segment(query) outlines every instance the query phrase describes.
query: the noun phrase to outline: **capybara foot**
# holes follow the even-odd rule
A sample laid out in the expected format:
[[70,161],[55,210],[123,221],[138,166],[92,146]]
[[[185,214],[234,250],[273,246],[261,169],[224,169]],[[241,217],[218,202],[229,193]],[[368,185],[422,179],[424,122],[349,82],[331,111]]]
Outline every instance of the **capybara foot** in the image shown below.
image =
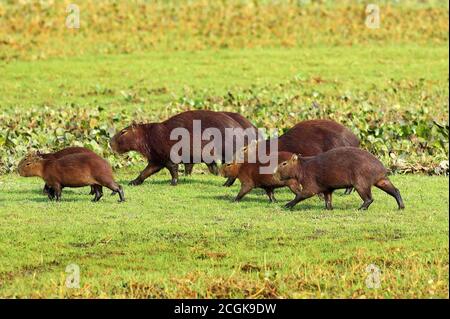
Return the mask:
[[140,185],[144,182],[138,178],[136,178],[136,179],[129,182],[130,187],[131,186],[135,186]]
[[294,202],[290,201],[292,202],[288,202],[284,207],[287,209],[291,209],[298,203]]
[[172,186],[176,186],[178,184],[178,180],[176,179],[172,179],[170,185]]
[[118,190],[115,192],[119,194],[119,201],[117,202],[125,202],[125,198],[123,190],[123,189],[119,184]]

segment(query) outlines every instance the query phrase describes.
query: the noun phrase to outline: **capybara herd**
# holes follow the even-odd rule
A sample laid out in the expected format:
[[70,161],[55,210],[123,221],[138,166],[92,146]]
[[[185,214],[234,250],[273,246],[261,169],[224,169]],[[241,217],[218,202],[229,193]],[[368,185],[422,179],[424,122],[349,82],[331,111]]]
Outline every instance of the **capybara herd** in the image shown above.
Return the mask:
[[[345,189],[347,195],[354,188],[364,202],[359,209],[367,209],[373,201],[371,191],[372,185],[377,187],[395,198],[399,209],[403,209],[404,205],[399,191],[387,177],[387,170],[380,161],[368,152],[359,148],[361,142],[349,129],[340,124],[330,120],[309,120],[298,123],[281,136],[266,140],[262,138],[259,130],[246,118],[239,113],[202,110],[194,110],[180,113],[162,122],[133,124],[123,129],[113,136],[110,142],[111,149],[120,155],[132,151],[138,152],[147,159],[148,165],[129,185],[140,185],[147,178],[165,168],[169,170],[171,177],[171,185],[178,185],[178,165],[183,163],[185,175],[191,175],[194,163],[205,163],[212,174],[220,174],[228,179],[223,186],[231,186],[238,178],[241,184],[241,188],[234,201],[239,201],[254,188],[261,188],[265,190],[270,202],[275,202],[274,189],[288,186],[296,197],[285,206],[290,209],[299,202],[315,195],[323,197],[326,209],[332,209],[332,192],[337,189]],[[53,153],[29,153],[18,165],[19,174],[26,177],[39,176],[45,181],[44,192],[51,200],[61,201],[62,188],[90,186],[94,202],[99,201],[103,194],[103,187],[109,188],[113,194],[118,194],[120,203],[125,200],[123,189],[114,179],[112,169],[108,162],[89,149],[81,147],[70,147]],[[268,163],[268,159],[277,163],[272,170]],[[218,168],[219,161],[223,165]]]

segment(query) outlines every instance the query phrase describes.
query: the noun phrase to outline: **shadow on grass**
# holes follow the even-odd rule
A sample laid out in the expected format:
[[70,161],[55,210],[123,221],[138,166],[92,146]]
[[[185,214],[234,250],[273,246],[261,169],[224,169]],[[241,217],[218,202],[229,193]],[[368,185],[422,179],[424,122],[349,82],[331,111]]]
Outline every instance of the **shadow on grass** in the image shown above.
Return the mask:
[[[254,193],[255,196],[247,196],[243,198],[240,202],[234,202],[235,196],[225,195],[199,195],[195,197],[197,198],[207,200],[218,200],[222,201],[227,202],[231,205],[243,205],[246,203],[252,203],[265,204],[269,206],[278,206],[282,208],[287,212],[294,212],[304,210],[316,210],[325,211],[324,204],[309,204],[305,202],[302,202],[290,209],[284,207],[284,205],[291,200],[278,200],[274,203],[270,203],[266,195],[261,193],[261,197]],[[337,210],[342,210],[338,208]]]
[[[223,183],[225,183],[225,179],[222,181],[218,180],[218,181],[207,180],[191,179],[188,177],[184,178],[179,178],[177,186],[190,185],[194,184],[203,185],[210,185],[219,187],[223,187]],[[151,177],[147,179],[140,185],[134,186],[133,185],[129,185],[130,180],[126,180],[122,179],[117,181],[120,185],[125,186],[132,187],[149,186],[154,185],[171,186],[170,183],[171,179],[170,178],[161,180],[162,179],[151,179]]]

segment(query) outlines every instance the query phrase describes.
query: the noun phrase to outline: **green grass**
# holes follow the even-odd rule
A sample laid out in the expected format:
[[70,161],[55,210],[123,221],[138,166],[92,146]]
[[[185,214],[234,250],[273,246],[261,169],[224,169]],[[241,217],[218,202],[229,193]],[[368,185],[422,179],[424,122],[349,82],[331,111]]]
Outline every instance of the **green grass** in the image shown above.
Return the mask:
[[87,107],[102,106],[113,111],[143,109],[148,111],[165,107],[177,97],[195,90],[207,90],[210,95],[223,95],[230,89],[279,84],[298,77],[307,79],[312,78],[321,78],[325,83],[305,83],[304,91],[316,90],[325,95],[332,93],[343,95],[350,91],[383,91],[389,84],[389,80],[427,80],[448,93],[448,45],[427,46],[405,45],[388,45],[375,47],[362,46],[344,47],[323,47],[296,49],[213,50],[188,52],[154,52],[142,54],[103,56],[88,56],[69,58],[54,58],[43,61],[18,61],[0,64],[0,110],[7,110],[13,107],[28,108],[34,105],[40,106],[45,105],[52,107],[73,104]]
[[[223,178],[201,174],[198,167],[195,175],[181,178],[178,187],[170,187],[167,173],[160,173],[138,187],[125,186],[126,203],[117,204],[117,198],[107,195],[98,203],[91,203],[88,188],[64,190],[62,203],[49,202],[41,193],[42,180],[8,175],[0,176],[0,230],[0,297],[9,297],[291,297],[375,297],[379,298],[434,297],[448,298],[448,204],[449,179],[444,177],[408,176],[393,176],[392,180],[402,193],[406,207],[404,211],[397,211],[395,200],[378,189],[374,190],[374,202],[367,212],[356,211],[361,202],[357,195],[343,196],[339,190],[334,195],[334,211],[325,211],[321,200],[313,198],[299,204],[290,212],[281,206],[293,197],[288,190],[277,190],[278,203],[270,205],[261,191],[256,190],[239,203],[230,202],[239,189],[238,183],[230,189],[222,187]],[[81,289],[65,288],[65,267],[72,263],[79,265],[81,272]],[[366,288],[366,266],[375,264],[382,272],[380,289]],[[138,172],[121,171],[117,179],[124,185]]]

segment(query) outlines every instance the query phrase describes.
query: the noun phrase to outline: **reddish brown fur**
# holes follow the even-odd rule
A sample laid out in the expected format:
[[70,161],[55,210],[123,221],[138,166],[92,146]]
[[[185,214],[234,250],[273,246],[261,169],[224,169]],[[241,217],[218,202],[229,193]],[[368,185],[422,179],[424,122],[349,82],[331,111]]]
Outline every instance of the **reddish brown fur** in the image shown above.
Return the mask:
[[321,153],[335,148],[348,146],[359,147],[359,139],[346,127],[336,122],[329,120],[309,120],[298,123],[284,134],[278,138],[279,145],[278,147],[278,151],[292,152],[304,156],[314,156]]
[[[254,163],[242,163],[232,162],[234,163],[224,164],[221,169],[221,173],[224,177],[233,178],[238,178],[241,183],[241,189],[234,201],[239,201],[249,192],[254,188],[261,188],[265,190],[271,202],[276,200],[275,199],[273,192],[275,188],[285,187],[289,187],[295,194],[299,194],[300,188],[296,179],[280,180],[274,178],[273,174],[260,174],[260,168],[268,164]],[[292,154],[285,152],[280,152],[278,155],[278,161],[280,162],[288,160]]]
[[[148,159],[148,165],[135,180],[129,183],[135,185],[139,185],[148,177],[165,167],[170,171],[172,178],[172,185],[176,185],[178,178],[178,165],[170,160],[170,151],[172,147],[179,140],[170,140],[170,134],[173,129],[182,127],[188,130],[191,135],[191,154],[192,152],[192,144],[193,120],[201,120],[202,133],[206,128],[216,128],[222,133],[222,160],[227,160],[223,157],[226,144],[232,143],[232,141],[225,140],[225,128],[242,128],[241,124],[237,122],[229,116],[221,112],[217,112],[202,110],[184,112],[174,116],[165,121],[160,123],[138,124],[127,127],[113,137],[110,144],[113,150],[119,153],[124,153],[130,151],[136,151],[140,153]],[[202,148],[210,141],[203,141]],[[192,164],[192,157],[190,163],[184,164]],[[208,164],[215,166],[215,163]]]
[[[42,153],[38,151],[37,154],[38,155],[45,159],[58,159],[63,157],[67,155],[82,153],[93,153],[93,151],[83,147],[69,147],[64,149],[63,149],[53,153]],[[44,185],[43,193],[48,195],[49,193],[49,189],[48,185]],[[90,195],[95,195],[95,187],[91,187],[91,190]]]
[[41,177],[52,190],[48,197],[52,200],[55,195],[58,202],[61,197],[61,192],[64,187],[74,187],[93,186],[95,190],[95,194],[94,201],[98,201],[102,195],[102,185],[120,194],[120,202],[124,200],[122,187],[115,182],[113,176],[111,167],[108,162],[93,152],[87,152],[83,153],[77,153],[64,156],[58,159],[52,158],[45,158],[39,155],[28,155],[19,165],[19,171],[20,175],[26,177],[37,176]]
[[399,191],[390,181],[387,176],[387,170],[379,160],[367,151],[352,147],[340,147],[325,152],[313,157],[300,157],[293,155],[290,159],[279,164],[276,171],[275,177],[284,180],[294,178],[302,185],[302,190],[293,201],[289,202],[286,206],[291,208],[299,202],[316,194],[323,193],[324,195],[327,209],[332,209],[332,202],[331,198],[332,192],[336,189],[343,188],[354,187],[364,202],[360,209],[367,209],[373,201],[371,193],[371,187],[376,186],[391,195],[396,199],[399,209],[405,208]]

